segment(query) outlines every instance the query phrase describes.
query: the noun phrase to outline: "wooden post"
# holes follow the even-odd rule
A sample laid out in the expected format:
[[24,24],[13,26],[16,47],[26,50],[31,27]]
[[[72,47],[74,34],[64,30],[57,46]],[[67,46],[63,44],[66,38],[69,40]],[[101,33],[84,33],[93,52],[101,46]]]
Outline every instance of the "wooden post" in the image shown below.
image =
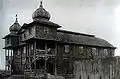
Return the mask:
[[57,42],[55,45],[55,75],[57,75],[57,71],[56,64],[57,66],[56,62],[57,58],[56,60],[57,56],[56,58],[57,54]]
[[[33,46],[34,50],[33,48],[34,52],[34,57],[36,60],[36,42],[35,40]],[[36,71],[36,61],[34,61],[34,67]]]
[[[11,59],[10,64],[12,64],[12,48],[11,51]],[[12,66],[11,68],[11,75],[12,73]]]
[[12,48],[11,50],[11,62],[12,60]]
[[26,45],[26,49],[25,58],[26,56],[25,61],[26,59],[25,64],[25,71],[27,68],[27,43]]
[[8,71],[9,69],[9,48],[8,50]]
[[29,70],[31,70],[30,65],[30,47],[29,49],[30,45],[29,43],[28,46],[28,62]]
[[21,62],[21,71],[22,69],[22,55],[24,51],[24,46],[23,49],[21,53],[21,60],[20,58]]
[[30,71],[32,74],[32,70],[31,63],[32,65],[31,58],[31,44],[29,44],[29,59]]
[[45,70],[44,70],[46,75],[47,72],[46,70],[47,68],[46,69],[47,66],[47,57],[46,57],[48,52],[47,51],[47,40],[45,43],[45,59],[44,57],[45,61]]
[[28,45],[27,43],[26,48],[27,49],[26,52],[27,50],[26,55],[26,69],[28,69]]
[[5,48],[5,70],[7,70],[6,64],[7,66],[6,62],[7,64],[7,50]]
[[47,47],[47,41],[45,41],[45,58],[44,56],[45,64],[45,69],[44,70],[45,74],[44,72],[45,78],[46,79],[48,79],[47,74],[47,61],[49,57],[46,55],[48,54]]

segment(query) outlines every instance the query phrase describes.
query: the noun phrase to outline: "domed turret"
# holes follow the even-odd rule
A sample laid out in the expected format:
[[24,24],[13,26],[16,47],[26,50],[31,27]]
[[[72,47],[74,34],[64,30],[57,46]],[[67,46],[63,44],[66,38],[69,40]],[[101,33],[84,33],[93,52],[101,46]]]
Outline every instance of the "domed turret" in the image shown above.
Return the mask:
[[10,26],[9,31],[10,29],[10,33],[17,33],[20,29],[21,28],[20,24],[19,24],[17,19],[17,15],[16,14],[16,19],[14,24]]
[[40,7],[34,12],[32,16],[33,20],[39,19],[43,19],[48,20],[50,19],[50,13],[43,8],[42,1],[41,2]]

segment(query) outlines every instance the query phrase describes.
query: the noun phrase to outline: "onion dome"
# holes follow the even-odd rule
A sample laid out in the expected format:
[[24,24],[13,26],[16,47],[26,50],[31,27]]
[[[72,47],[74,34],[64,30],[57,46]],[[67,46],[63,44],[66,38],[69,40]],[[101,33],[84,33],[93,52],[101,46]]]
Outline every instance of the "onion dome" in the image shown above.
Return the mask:
[[16,33],[20,30],[21,26],[18,22],[17,17],[17,13],[16,15],[16,19],[14,24],[10,26],[9,30],[10,30],[11,33]]
[[48,20],[50,19],[50,13],[43,8],[42,1],[41,2],[40,7],[34,12],[32,16],[33,20],[39,19],[43,19]]

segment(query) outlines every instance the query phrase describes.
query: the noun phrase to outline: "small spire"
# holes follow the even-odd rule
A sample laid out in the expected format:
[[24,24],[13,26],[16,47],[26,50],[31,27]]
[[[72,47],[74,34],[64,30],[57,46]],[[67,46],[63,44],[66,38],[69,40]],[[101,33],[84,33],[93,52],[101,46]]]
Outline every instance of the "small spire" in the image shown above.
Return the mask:
[[16,13],[16,18],[15,23],[18,23],[18,20],[17,15]]
[[43,8],[43,7],[42,3],[44,2],[40,1],[40,7]]

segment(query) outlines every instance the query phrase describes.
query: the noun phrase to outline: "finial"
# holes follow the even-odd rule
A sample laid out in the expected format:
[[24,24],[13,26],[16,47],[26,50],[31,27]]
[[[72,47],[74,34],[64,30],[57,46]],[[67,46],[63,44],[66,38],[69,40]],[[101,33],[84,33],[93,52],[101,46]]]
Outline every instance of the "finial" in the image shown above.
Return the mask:
[[40,1],[40,7],[43,8],[42,1]]
[[16,22],[15,20],[16,24],[18,22],[17,13],[16,15]]

